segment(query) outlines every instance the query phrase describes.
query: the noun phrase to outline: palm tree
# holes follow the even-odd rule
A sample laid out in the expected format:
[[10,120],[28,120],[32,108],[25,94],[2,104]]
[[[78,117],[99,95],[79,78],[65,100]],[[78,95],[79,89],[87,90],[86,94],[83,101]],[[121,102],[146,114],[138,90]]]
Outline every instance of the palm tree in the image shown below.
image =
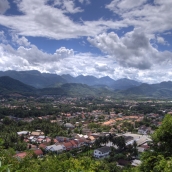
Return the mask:
[[[110,133],[108,136],[108,141],[111,143],[113,143],[113,135]],[[111,146],[112,146],[112,145],[111,144]]]
[[116,137],[112,137],[112,141],[113,145],[116,145],[117,141],[116,142]]
[[94,143],[95,147],[100,147],[100,140],[98,139],[96,139]]
[[125,148],[126,144],[125,145],[125,140],[121,135],[120,137],[116,137],[116,144],[120,150]]
[[102,141],[102,143],[106,145],[106,144],[108,141],[108,137],[107,136],[103,136]]

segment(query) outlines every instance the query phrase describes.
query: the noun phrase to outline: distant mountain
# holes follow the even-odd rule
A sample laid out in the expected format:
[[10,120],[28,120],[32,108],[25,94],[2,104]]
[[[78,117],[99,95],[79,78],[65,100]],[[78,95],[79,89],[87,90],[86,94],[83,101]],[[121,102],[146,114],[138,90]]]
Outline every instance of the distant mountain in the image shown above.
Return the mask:
[[69,83],[78,83],[85,84],[91,86],[99,85],[110,86],[113,84],[114,80],[107,76],[105,77],[99,78],[93,77],[95,76],[91,76],[87,75],[89,76],[80,75],[76,77],[73,77],[69,75],[62,75],[63,78]]
[[[7,95],[11,94],[16,93],[23,95],[33,95],[37,96],[46,95],[50,95],[71,96],[107,96],[107,95],[111,96],[127,98],[132,97],[141,97],[162,98],[171,98],[172,96],[172,82],[170,81],[166,82],[162,82],[158,84],[145,84],[145,83],[138,86],[133,87],[126,90],[120,90],[112,91],[102,87],[89,86],[85,84],[75,83],[67,83],[59,85],[57,88],[49,88],[37,89],[31,86],[25,84],[15,79],[11,78],[7,76],[2,76],[4,77],[0,77],[0,95]],[[125,80],[124,84],[127,81]],[[53,79],[53,76],[49,76],[52,77]]]
[[8,76],[12,78],[20,81],[28,85],[32,86],[36,88],[43,88],[48,87],[57,83],[66,83],[67,81],[60,76],[55,74],[41,73],[40,72],[35,70],[30,70],[32,71],[3,71],[5,72],[0,71],[0,76]]
[[116,92],[118,94],[124,96],[130,97],[134,96],[149,97],[161,98],[165,97],[163,98],[168,98],[172,97],[172,82],[170,81],[166,82],[162,82],[157,84],[142,84],[139,86],[127,89],[127,90]]
[[3,95],[13,93],[20,93],[24,94],[29,93],[34,93],[36,89],[33,87],[27,85],[19,81],[14,79],[7,76],[2,76],[4,77],[0,77],[0,94]]
[[3,71],[5,72],[0,71],[0,76],[8,76],[12,78],[20,81],[28,85],[32,86],[36,88],[37,88],[58,87],[66,83],[76,83],[85,84],[89,86],[93,86],[96,88],[105,88],[111,90],[122,90],[130,88],[136,86],[140,85],[142,83],[136,82],[138,81],[131,80],[124,78],[125,79],[116,80],[116,81],[107,76],[106,77],[98,78],[97,78],[93,76],[86,76],[80,75],[76,77],[72,77],[72,76],[68,74],[59,76],[59,75],[47,73],[39,73],[41,72],[34,70],[30,70],[32,71]]
[[107,76],[106,77],[98,78],[97,78],[93,76],[86,76],[80,75],[75,78],[69,75],[62,75],[63,78],[69,83],[80,83],[90,85],[88,86],[93,86],[97,88],[98,86],[98,88],[102,87],[103,88],[108,88],[108,86],[111,91],[111,89],[116,90],[123,90],[133,87],[141,85],[141,83],[136,81],[124,78],[122,79],[116,80],[116,81]]
[[96,88],[98,89],[89,86],[85,84],[75,83],[67,83],[55,88],[49,88],[39,89],[39,94],[44,95],[53,95],[70,96],[102,96],[113,95],[113,92],[112,92],[107,89],[101,88]]
[[60,76],[68,82],[66,83],[76,83],[75,78],[68,74],[65,74]]
[[117,80],[111,85],[111,89],[112,88],[115,90],[124,90],[134,87],[141,85],[143,83],[134,80],[126,79],[128,78],[124,78],[122,79]]
[[35,96],[50,95],[69,96],[98,96],[113,95],[113,93],[106,89],[101,89],[103,88],[96,89],[87,85],[83,84],[73,83],[69,83],[63,84],[56,88],[49,88],[37,89],[31,86],[25,84],[19,81],[14,79],[7,76],[2,76],[4,77],[0,77],[0,95],[10,95],[16,93],[20,94],[21,95],[30,95]]

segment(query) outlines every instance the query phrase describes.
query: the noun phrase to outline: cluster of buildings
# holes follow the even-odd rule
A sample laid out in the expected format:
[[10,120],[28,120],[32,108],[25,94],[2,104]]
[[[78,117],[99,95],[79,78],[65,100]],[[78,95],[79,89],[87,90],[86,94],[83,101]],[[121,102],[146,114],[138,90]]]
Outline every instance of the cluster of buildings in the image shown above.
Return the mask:
[[[28,149],[33,150],[36,155],[40,156],[41,155],[37,153],[39,152],[40,154],[43,149],[46,152],[60,153],[64,151],[67,151],[83,147],[85,145],[89,145],[93,144],[98,135],[95,136],[91,135],[87,135],[77,134],[73,137],[71,138],[60,136],[54,137],[56,138],[51,138],[47,136],[45,136],[43,132],[39,130],[31,132],[27,131],[21,131],[16,133],[20,136],[24,136],[24,140],[28,145]],[[14,156],[16,156],[20,158],[26,157],[24,155],[28,154],[25,152],[26,153],[20,152],[22,153],[18,153]],[[36,151],[39,150],[41,151]]]
[[[23,131],[16,133],[20,136],[24,135],[24,141],[28,143],[28,149],[33,151],[34,154],[39,157],[43,156],[44,153],[49,152],[55,153],[57,154],[61,153],[65,151],[76,150],[79,152],[80,148],[84,146],[92,147],[91,145],[100,137],[106,136],[110,133],[94,133],[86,135],[78,134],[75,135],[75,137],[71,138],[59,136],[52,138],[46,136],[45,137],[43,132],[39,130],[31,132],[25,131]],[[131,144],[132,145],[136,140],[138,152],[143,152],[149,149],[148,142],[152,142],[149,136],[147,135],[143,135],[128,133],[124,133],[126,134],[118,135],[124,137],[126,146]],[[109,155],[112,146],[116,148],[116,145],[113,145],[113,143],[109,142],[97,149],[94,150],[93,155],[96,158],[103,158]],[[28,154],[26,150],[25,152],[19,152],[14,156],[20,159],[24,158]]]

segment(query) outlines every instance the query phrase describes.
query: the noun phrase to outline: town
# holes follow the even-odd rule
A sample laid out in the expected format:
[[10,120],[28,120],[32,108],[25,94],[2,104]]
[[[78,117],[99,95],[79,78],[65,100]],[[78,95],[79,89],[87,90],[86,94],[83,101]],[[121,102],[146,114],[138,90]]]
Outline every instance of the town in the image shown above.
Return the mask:
[[172,114],[171,101],[169,100],[119,100],[109,97],[82,97],[78,98],[74,97],[60,97],[46,96],[37,98],[31,97],[22,97],[14,95],[13,97],[4,97],[1,99],[0,112],[0,136],[3,140],[3,147],[6,149],[13,148],[14,150],[13,157],[20,161],[28,156],[31,156],[31,151],[33,157],[42,158],[47,155],[60,155],[65,153],[72,157],[79,157],[85,156],[93,158],[97,161],[100,159],[107,159],[116,163],[119,168],[122,168],[129,165],[133,166],[137,166],[141,163],[140,158],[141,154],[149,149],[152,141],[151,136],[154,132],[161,124],[165,114]]

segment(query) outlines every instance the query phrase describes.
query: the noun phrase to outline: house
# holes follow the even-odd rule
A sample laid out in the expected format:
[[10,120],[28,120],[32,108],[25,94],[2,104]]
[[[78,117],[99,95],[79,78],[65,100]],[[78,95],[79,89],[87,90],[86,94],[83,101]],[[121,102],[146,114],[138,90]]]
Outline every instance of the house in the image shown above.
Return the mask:
[[25,152],[21,152],[16,154],[13,156],[20,160],[21,159],[25,158],[27,155],[27,153]]
[[146,135],[151,133],[151,128],[150,127],[142,126],[141,126],[138,131],[138,134]]
[[57,136],[56,139],[58,142],[62,142],[69,141],[69,138],[61,136]]
[[124,136],[126,135],[123,136],[125,141],[126,147],[128,145],[132,145],[134,142],[134,138],[131,136]]
[[78,143],[74,140],[70,140],[69,142],[73,145],[73,148],[77,148],[78,147]]
[[67,129],[72,129],[76,127],[70,123],[66,123],[65,125],[64,123],[64,127],[69,128]]
[[41,143],[39,146],[39,148],[45,149],[49,144],[50,143],[43,142],[45,143]]
[[32,136],[37,136],[44,135],[44,132],[43,132],[39,130],[35,131],[34,131],[29,134]]
[[131,165],[134,166],[139,166],[141,163],[141,161],[136,159],[132,161]]
[[94,142],[96,140],[93,136],[89,136],[87,140],[91,140],[89,141]]
[[21,131],[16,133],[18,134],[16,135],[22,136],[20,135],[25,135],[29,134],[29,131]]
[[71,142],[70,141],[68,142],[64,142],[63,144],[65,148],[65,150],[69,150],[73,149],[73,146]]
[[38,157],[42,157],[43,155],[43,153],[41,149],[36,149],[38,150],[34,150],[34,154]]
[[79,147],[81,147],[85,145],[85,140],[83,139],[74,139],[74,140],[78,146]]
[[42,141],[45,142],[50,143],[51,142],[51,138],[47,137]]
[[141,153],[148,150],[150,147],[147,145],[142,145],[138,147],[137,146],[138,152],[142,152]]
[[88,135],[79,134],[78,133],[76,137],[79,139],[81,138],[86,139],[88,138]]
[[51,146],[47,146],[45,149],[45,151],[49,151],[53,152],[60,153],[64,150],[65,150],[65,147],[61,145],[49,145]]
[[102,147],[94,150],[94,157],[99,158],[108,156],[111,151],[111,148],[106,146],[104,147]]

